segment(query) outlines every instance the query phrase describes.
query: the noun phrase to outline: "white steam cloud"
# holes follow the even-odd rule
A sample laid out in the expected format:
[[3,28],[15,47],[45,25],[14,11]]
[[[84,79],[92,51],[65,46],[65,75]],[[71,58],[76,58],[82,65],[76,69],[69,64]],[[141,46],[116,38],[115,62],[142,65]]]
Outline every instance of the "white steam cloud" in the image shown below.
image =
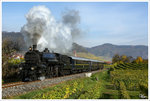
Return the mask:
[[48,49],[55,52],[63,53],[67,53],[72,47],[73,38],[79,34],[80,34],[81,31],[80,30],[77,26],[80,22],[80,18],[79,13],[78,11],[71,10],[67,12],[64,13],[62,17],[62,22],[58,23],[52,15],[49,9],[44,6],[34,6],[34,7],[30,9],[28,13],[26,14],[27,24],[24,25],[21,30],[24,36],[24,38],[28,47],[34,44],[37,44],[37,48],[41,51],[42,51],[46,48],[50,48]]
[[69,10],[65,12],[64,13],[62,19],[63,17],[63,24],[64,24],[70,27],[71,31],[71,36],[72,34],[73,38],[77,38],[82,32],[83,34],[82,30],[78,27],[78,25],[80,22],[80,18],[79,11],[73,10]]

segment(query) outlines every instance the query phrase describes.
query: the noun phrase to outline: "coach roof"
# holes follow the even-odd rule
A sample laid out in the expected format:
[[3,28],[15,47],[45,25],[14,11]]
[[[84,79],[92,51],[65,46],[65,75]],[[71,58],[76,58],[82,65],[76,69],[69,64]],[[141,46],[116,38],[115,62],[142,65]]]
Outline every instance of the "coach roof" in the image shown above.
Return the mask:
[[89,61],[94,62],[103,62],[105,61],[101,61],[90,59],[78,57],[75,57],[71,56],[72,59],[77,60]]

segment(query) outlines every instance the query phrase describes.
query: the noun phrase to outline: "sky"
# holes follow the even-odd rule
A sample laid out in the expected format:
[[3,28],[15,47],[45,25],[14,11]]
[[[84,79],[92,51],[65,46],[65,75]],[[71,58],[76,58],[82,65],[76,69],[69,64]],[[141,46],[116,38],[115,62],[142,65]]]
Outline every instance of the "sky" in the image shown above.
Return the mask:
[[75,10],[79,11],[80,18],[81,18],[79,26],[82,30],[83,31],[82,35],[75,40],[75,42],[86,47],[91,47],[99,45],[106,43],[109,43],[117,45],[148,45],[148,3],[146,2],[3,2],[2,5],[2,31],[15,32],[19,32],[23,26],[25,23],[26,25],[26,20],[25,16],[28,12],[33,6],[45,5],[48,9],[49,8],[52,14],[55,18],[57,21],[61,21],[62,13],[69,9],[71,10]]

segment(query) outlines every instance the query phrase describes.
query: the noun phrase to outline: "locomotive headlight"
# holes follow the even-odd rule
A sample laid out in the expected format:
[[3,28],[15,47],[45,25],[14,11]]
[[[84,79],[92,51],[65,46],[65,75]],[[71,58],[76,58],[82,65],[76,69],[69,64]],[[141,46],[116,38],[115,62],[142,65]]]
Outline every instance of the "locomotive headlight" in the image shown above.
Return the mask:
[[20,67],[19,70],[22,70],[24,68]]
[[34,70],[36,68],[32,67],[31,66],[31,70]]

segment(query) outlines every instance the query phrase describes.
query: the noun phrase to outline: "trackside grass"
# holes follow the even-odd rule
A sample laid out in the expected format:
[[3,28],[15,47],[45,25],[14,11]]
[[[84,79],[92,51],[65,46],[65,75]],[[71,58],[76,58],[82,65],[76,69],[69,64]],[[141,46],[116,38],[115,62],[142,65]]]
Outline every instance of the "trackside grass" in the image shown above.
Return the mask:
[[99,72],[94,74],[90,77],[86,77],[73,80],[64,82],[64,83],[59,84],[55,86],[43,89],[30,92],[23,95],[17,96],[10,99],[98,99],[102,97],[102,91],[104,91],[104,86],[106,82],[104,81],[106,80],[108,76],[107,75],[107,71],[102,71],[104,72]]

